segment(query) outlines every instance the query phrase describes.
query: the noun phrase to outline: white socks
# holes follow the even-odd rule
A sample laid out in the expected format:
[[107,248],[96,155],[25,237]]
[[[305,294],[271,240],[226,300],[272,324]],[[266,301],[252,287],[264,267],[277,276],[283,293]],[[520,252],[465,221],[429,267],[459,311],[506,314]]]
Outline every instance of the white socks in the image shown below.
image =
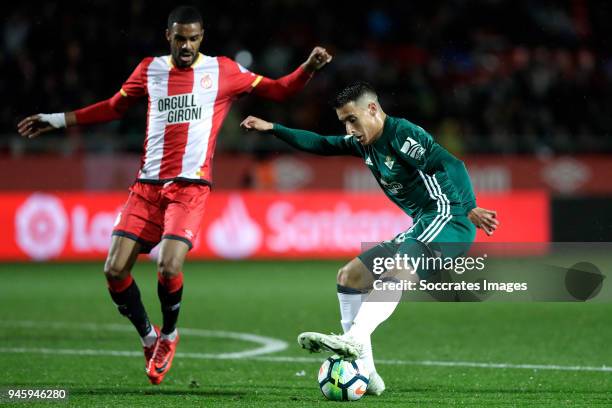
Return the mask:
[[[363,301],[367,298],[368,294],[350,294],[338,292],[338,298],[340,306],[341,324],[345,333],[349,332],[357,315],[360,310]],[[363,345],[362,355],[361,359],[362,359],[366,368],[370,373],[376,371],[374,362],[370,336],[369,335],[364,337],[360,337],[359,340]]]
[[143,337],[141,337],[141,342],[144,348],[145,347],[150,347],[154,344],[157,339],[157,334],[153,327],[154,326],[151,326],[150,331]]
[[177,337],[178,333],[177,329],[175,327],[174,331],[168,334],[161,333],[161,339],[171,341],[171,342],[175,341],[176,337]]
[[[371,372],[377,371],[374,364],[371,343],[371,335],[376,328],[383,322],[389,318],[396,308],[402,296],[402,291],[385,292],[382,302],[379,294],[369,295],[362,295],[362,302],[357,310],[357,314],[353,318],[353,323],[349,330],[344,332],[358,341],[363,345],[362,358],[366,367]],[[342,314],[342,321],[346,317]],[[341,314],[342,312],[342,299],[341,301]]]
[[399,297],[396,301],[367,301],[362,304],[358,314],[354,319],[353,327],[346,333],[360,341],[363,341],[371,335],[378,325],[388,319],[396,308],[399,302]]
[[[150,347],[154,344],[158,337],[156,332],[151,325],[151,330],[143,337],[141,337],[141,342],[144,347]],[[177,329],[169,334],[160,333],[160,338],[166,340],[172,341],[172,342],[176,340],[178,333]]]
[[361,306],[362,300],[364,295],[360,293],[352,294],[342,293],[338,292],[338,298],[340,306],[341,322],[342,327],[345,334],[349,330],[353,323],[353,321],[359,310]]

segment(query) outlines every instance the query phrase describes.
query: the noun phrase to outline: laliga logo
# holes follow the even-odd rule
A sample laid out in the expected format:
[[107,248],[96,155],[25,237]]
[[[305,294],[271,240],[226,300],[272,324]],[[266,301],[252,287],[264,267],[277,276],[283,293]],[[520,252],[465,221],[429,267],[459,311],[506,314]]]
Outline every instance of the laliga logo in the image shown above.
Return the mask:
[[65,246],[68,229],[68,221],[63,205],[59,199],[51,195],[36,193],[29,197],[23,205],[17,210],[15,219],[17,236],[17,243],[24,252],[36,260],[44,260],[59,255]]
[[227,207],[223,215],[212,223],[207,234],[207,241],[212,250],[219,255],[225,258],[237,259],[247,257],[255,252],[260,246],[262,242],[262,232],[260,226],[251,219],[244,202],[239,195],[232,195],[229,198]]

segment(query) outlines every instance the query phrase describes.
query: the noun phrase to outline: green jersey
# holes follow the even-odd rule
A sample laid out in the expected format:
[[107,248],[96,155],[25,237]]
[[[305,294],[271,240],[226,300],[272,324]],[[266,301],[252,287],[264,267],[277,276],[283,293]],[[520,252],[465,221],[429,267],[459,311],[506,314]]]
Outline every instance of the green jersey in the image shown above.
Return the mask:
[[413,218],[417,218],[426,213],[437,213],[441,215],[465,215],[476,206],[475,198],[467,171],[463,163],[438,144],[424,129],[404,119],[386,116],[382,135],[371,145],[364,146],[351,135],[341,136],[322,136],[312,132],[287,128],[275,123],[272,132],[278,137],[298,149],[321,155],[350,155],[362,158],[384,192],[396,205]]

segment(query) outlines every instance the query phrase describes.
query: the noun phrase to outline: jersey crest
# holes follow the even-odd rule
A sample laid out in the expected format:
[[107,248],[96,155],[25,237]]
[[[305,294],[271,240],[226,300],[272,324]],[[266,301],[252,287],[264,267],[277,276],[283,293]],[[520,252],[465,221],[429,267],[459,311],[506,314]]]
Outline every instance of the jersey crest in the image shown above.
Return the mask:
[[391,156],[386,156],[385,163],[385,165],[390,169],[392,169],[393,165],[395,162],[395,161]]

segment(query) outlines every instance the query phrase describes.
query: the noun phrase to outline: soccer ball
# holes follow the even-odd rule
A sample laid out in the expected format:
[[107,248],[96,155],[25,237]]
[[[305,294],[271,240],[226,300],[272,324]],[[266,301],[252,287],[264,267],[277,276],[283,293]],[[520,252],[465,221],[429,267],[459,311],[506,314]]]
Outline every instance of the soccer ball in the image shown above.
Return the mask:
[[365,369],[361,360],[346,360],[337,355],[333,355],[325,360],[319,369],[318,380],[321,391],[327,399],[337,401],[353,401],[361,399],[365,393],[369,380],[369,374]]

